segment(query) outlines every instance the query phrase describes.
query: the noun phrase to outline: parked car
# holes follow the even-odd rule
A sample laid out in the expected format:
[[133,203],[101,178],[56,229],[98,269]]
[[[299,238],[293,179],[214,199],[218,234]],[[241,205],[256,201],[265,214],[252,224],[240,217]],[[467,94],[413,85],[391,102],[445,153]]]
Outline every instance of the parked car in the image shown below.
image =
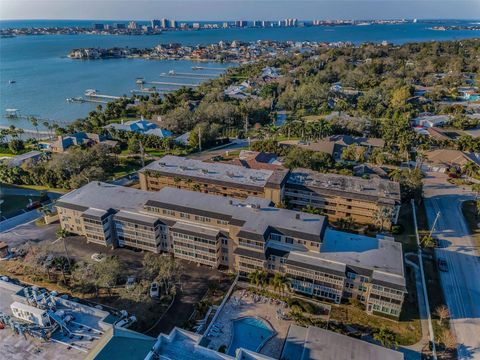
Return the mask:
[[151,286],[150,287],[150,297],[154,298],[158,298],[159,296],[159,286],[157,282],[152,282]]
[[91,259],[95,261],[100,262],[104,260],[105,260],[105,255],[100,253],[94,253],[93,255],[92,253]]
[[126,289],[129,290],[133,289],[135,286],[136,280],[135,276],[128,276],[126,283]]
[[443,272],[448,272],[448,264],[446,260],[442,258],[437,259],[438,269]]

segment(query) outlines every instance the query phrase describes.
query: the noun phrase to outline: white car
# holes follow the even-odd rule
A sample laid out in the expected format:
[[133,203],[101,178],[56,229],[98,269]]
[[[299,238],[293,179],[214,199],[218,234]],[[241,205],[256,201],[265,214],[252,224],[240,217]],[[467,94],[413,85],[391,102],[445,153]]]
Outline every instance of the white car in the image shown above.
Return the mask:
[[104,260],[105,260],[105,255],[100,253],[94,253],[93,255],[92,253],[91,259],[95,261],[100,262]]
[[157,282],[152,282],[151,286],[150,287],[150,297],[154,298],[158,298],[159,296],[159,286]]
[[135,286],[136,280],[135,276],[128,276],[126,283],[126,286],[127,290],[130,290],[134,288]]

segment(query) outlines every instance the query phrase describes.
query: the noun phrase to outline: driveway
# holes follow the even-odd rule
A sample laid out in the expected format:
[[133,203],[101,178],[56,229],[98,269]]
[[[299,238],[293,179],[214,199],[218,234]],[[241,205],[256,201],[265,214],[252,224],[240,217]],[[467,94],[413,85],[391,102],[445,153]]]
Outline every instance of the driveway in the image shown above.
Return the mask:
[[432,227],[436,214],[440,211],[440,217],[436,225],[434,234],[438,237],[444,247],[436,250],[436,256],[444,258],[448,264],[449,271],[440,273],[444,295],[451,315],[451,324],[458,341],[458,353],[460,359],[480,359],[480,259],[474,241],[470,236],[468,228],[461,211],[461,202],[474,198],[473,194],[463,188],[452,185],[447,182],[447,175],[436,173],[428,173],[424,181],[424,192],[426,211],[430,228]]

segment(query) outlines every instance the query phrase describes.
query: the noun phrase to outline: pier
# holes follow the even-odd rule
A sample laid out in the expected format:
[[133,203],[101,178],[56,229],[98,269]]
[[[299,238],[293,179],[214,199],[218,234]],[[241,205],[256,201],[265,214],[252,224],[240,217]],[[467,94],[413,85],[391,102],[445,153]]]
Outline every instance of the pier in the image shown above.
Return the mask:
[[97,93],[97,91],[92,89],[89,89],[85,91],[85,96],[89,98],[105,99],[112,100],[116,100],[122,98],[119,96],[106,95]]
[[145,81],[145,83],[150,84],[167,85],[171,86],[175,86],[184,87],[182,86],[189,87],[197,87],[201,85],[197,84],[189,84],[173,82],[154,81]]
[[178,72],[171,70],[173,71],[171,71],[167,73],[163,73],[159,76],[169,76],[173,77],[186,76],[197,78],[197,77],[204,78],[217,77],[219,74],[198,73]]

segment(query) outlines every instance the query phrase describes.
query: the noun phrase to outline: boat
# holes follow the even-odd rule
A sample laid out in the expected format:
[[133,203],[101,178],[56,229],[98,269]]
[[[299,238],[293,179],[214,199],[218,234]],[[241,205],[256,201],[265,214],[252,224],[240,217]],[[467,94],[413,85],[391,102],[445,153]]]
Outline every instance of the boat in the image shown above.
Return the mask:
[[16,83],[16,80],[9,80],[9,84],[13,84]]
[[5,117],[8,118],[14,119],[19,117],[19,110],[17,109],[9,108],[5,110],[6,112]]

